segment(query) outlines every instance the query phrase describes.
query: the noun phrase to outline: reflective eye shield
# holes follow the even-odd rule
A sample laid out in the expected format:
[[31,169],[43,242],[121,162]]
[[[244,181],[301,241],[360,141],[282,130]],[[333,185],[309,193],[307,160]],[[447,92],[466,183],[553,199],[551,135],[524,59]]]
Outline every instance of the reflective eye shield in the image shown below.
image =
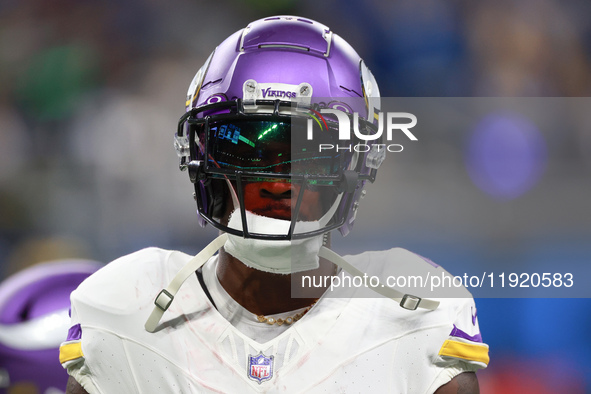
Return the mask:
[[[317,105],[303,105],[277,100],[256,100],[253,105],[258,109],[268,109],[265,113],[253,112],[246,112],[244,102],[240,99],[233,101],[218,102],[192,109],[180,118],[177,134],[177,140],[185,136],[186,150],[184,155],[180,154],[182,170],[187,164],[187,158],[191,161],[206,159],[204,164],[207,172],[213,174],[231,175],[236,171],[265,174],[270,173],[289,175],[291,178],[306,174],[319,180],[326,177],[332,181],[340,181],[339,172],[348,166],[353,155],[342,154],[341,149],[321,150],[321,146],[338,146],[338,122],[330,114],[323,116],[319,114]],[[368,175],[360,174],[360,179],[374,181],[376,171],[371,171]],[[371,133],[372,124],[361,119],[364,129]],[[181,143],[177,143],[177,150],[182,151]]]
[[339,152],[323,153],[317,151],[318,143],[332,141],[327,133],[322,134],[316,133],[318,137],[308,141],[304,136],[306,124],[304,119],[292,119],[288,122],[255,119],[249,118],[209,122],[209,127],[197,133],[197,137],[201,144],[198,148],[203,157],[207,157],[207,166],[216,169],[227,169],[232,171],[257,172],[272,174],[300,175],[307,174],[312,176],[336,175],[343,164],[343,156]]

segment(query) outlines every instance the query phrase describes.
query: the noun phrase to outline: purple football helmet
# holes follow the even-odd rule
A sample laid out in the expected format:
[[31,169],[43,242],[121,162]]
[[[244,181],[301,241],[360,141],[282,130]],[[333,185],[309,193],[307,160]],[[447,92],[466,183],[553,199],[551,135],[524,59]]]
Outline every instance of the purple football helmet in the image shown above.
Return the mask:
[[64,260],[39,264],[23,270],[9,277],[0,284],[0,392],[20,389],[24,392],[52,393],[65,392],[68,375],[59,362],[59,345],[66,339],[70,325],[69,311],[70,305],[70,293],[87,277],[102,266],[97,262],[84,260]]
[[[232,35],[218,46],[197,73],[188,90],[185,113],[180,119],[175,139],[175,145],[182,170],[187,169],[194,185],[200,223],[203,227],[208,223],[223,231],[240,236],[263,239],[292,239],[316,236],[337,228],[344,236],[351,230],[366,181],[373,182],[385,153],[374,148],[360,149],[351,148],[368,141],[359,138],[359,134],[374,135],[380,104],[379,89],[373,76],[360,57],[348,43],[325,26],[312,20],[293,16],[277,16],[258,20]],[[221,220],[228,211],[228,200],[245,216],[243,185],[248,182],[279,182],[300,184],[301,190],[312,190],[321,192],[323,215],[320,225],[302,232],[294,231],[303,193],[292,200],[291,228],[286,235],[250,233],[244,220],[242,229],[230,228]],[[341,112],[349,122],[349,141],[340,141],[339,126],[343,116],[336,116],[335,111]],[[377,136],[371,142],[378,145],[381,140]],[[322,152],[319,146],[333,147]],[[346,143],[341,149],[333,148]]]

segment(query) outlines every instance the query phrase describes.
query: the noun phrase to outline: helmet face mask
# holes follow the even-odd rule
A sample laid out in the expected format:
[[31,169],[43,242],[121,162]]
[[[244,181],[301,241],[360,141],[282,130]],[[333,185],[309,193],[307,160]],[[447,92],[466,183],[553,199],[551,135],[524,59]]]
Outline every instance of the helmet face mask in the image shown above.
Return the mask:
[[[368,152],[354,150],[349,147],[363,142],[355,132],[349,141],[339,141],[339,119],[329,113],[321,113],[323,109],[344,110],[352,125],[356,120],[360,134],[374,134],[375,94],[379,95],[375,81],[361,60],[347,43],[318,23],[294,21],[293,17],[278,17],[254,22],[222,43],[207,60],[192,82],[187,95],[187,112],[180,118],[175,141],[181,169],[187,169],[194,185],[201,225],[208,223],[223,231],[248,238],[285,240],[312,237],[338,228],[345,236],[352,225],[364,184],[375,179],[377,166],[368,165]],[[239,210],[243,219],[246,215],[245,186],[255,183],[290,183],[291,214],[289,230],[284,234],[268,234],[249,231],[245,218],[240,229],[227,226],[228,214],[233,210]],[[268,59],[272,54],[306,63],[312,58],[326,69],[340,65],[348,81],[353,73],[357,80],[356,86],[338,86],[339,97],[320,98],[312,92],[334,90],[334,84],[344,80],[343,76],[323,87],[314,78],[322,69],[298,75],[270,76],[263,80],[259,74],[269,75],[281,68],[281,64],[270,65]],[[281,46],[265,43],[255,46],[249,44],[253,49],[239,51],[231,42],[248,40],[251,30],[267,30],[278,39],[293,31],[294,26],[306,33],[319,35],[330,48],[330,55],[305,49],[306,42]],[[316,193],[322,214],[317,217],[302,214],[303,208],[311,200],[305,196]],[[350,149],[318,149],[322,146],[336,147],[346,142]],[[312,228],[298,223],[315,221],[320,224]],[[368,89],[374,91],[373,97],[359,97]],[[368,84],[364,84],[363,75],[372,77]]]

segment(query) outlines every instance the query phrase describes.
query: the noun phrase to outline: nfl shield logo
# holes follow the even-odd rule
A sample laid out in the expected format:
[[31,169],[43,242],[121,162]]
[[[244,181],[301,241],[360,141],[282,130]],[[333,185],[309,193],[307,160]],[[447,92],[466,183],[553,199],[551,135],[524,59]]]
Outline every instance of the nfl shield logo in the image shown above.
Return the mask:
[[249,355],[248,360],[248,377],[251,379],[256,381],[260,384],[263,382],[271,379],[273,375],[273,366],[274,358],[273,356],[267,357],[261,352],[255,356]]

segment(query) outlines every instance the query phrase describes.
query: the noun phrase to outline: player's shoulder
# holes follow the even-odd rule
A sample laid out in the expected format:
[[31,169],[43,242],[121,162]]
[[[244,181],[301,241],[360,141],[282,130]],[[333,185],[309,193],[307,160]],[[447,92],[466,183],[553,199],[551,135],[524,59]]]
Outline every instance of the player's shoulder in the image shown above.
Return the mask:
[[413,274],[418,275],[427,273],[432,274],[439,273],[445,275],[450,275],[445,269],[431,260],[416,253],[400,247],[395,247],[390,249],[375,251],[367,251],[359,254],[344,256],[348,261],[359,269],[370,274],[380,275],[396,275]]
[[472,294],[451,274],[443,267],[430,259],[421,255],[401,247],[395,247],[390,249],[375,251],[367,251],[356,255],[344,256],[348,261],[369,276],[377,276],[381,283],[397,288],[405,293],[425,298],[438,299],[442,308],[449,309],[452,314],[459,309],[469,307],[473,304]]
[[401,247],[394,247],[389,249],[381,250],[366,251],[358,254],[346,256],[344,257],[359,268],[370,265],[377,266],[384,269],[403,266],[411,266],[415,268],[438,268],[440,266],[427,258]]
[[113,313],[124,313],[135,310],[142,305],[153,302],[154,289],[166,287],[167,283],[192,256],[178,251],[149,247],[119,258],[111,262],[86,279],[71,295],[72,305],[78,307],[83,306],[107,310]]

